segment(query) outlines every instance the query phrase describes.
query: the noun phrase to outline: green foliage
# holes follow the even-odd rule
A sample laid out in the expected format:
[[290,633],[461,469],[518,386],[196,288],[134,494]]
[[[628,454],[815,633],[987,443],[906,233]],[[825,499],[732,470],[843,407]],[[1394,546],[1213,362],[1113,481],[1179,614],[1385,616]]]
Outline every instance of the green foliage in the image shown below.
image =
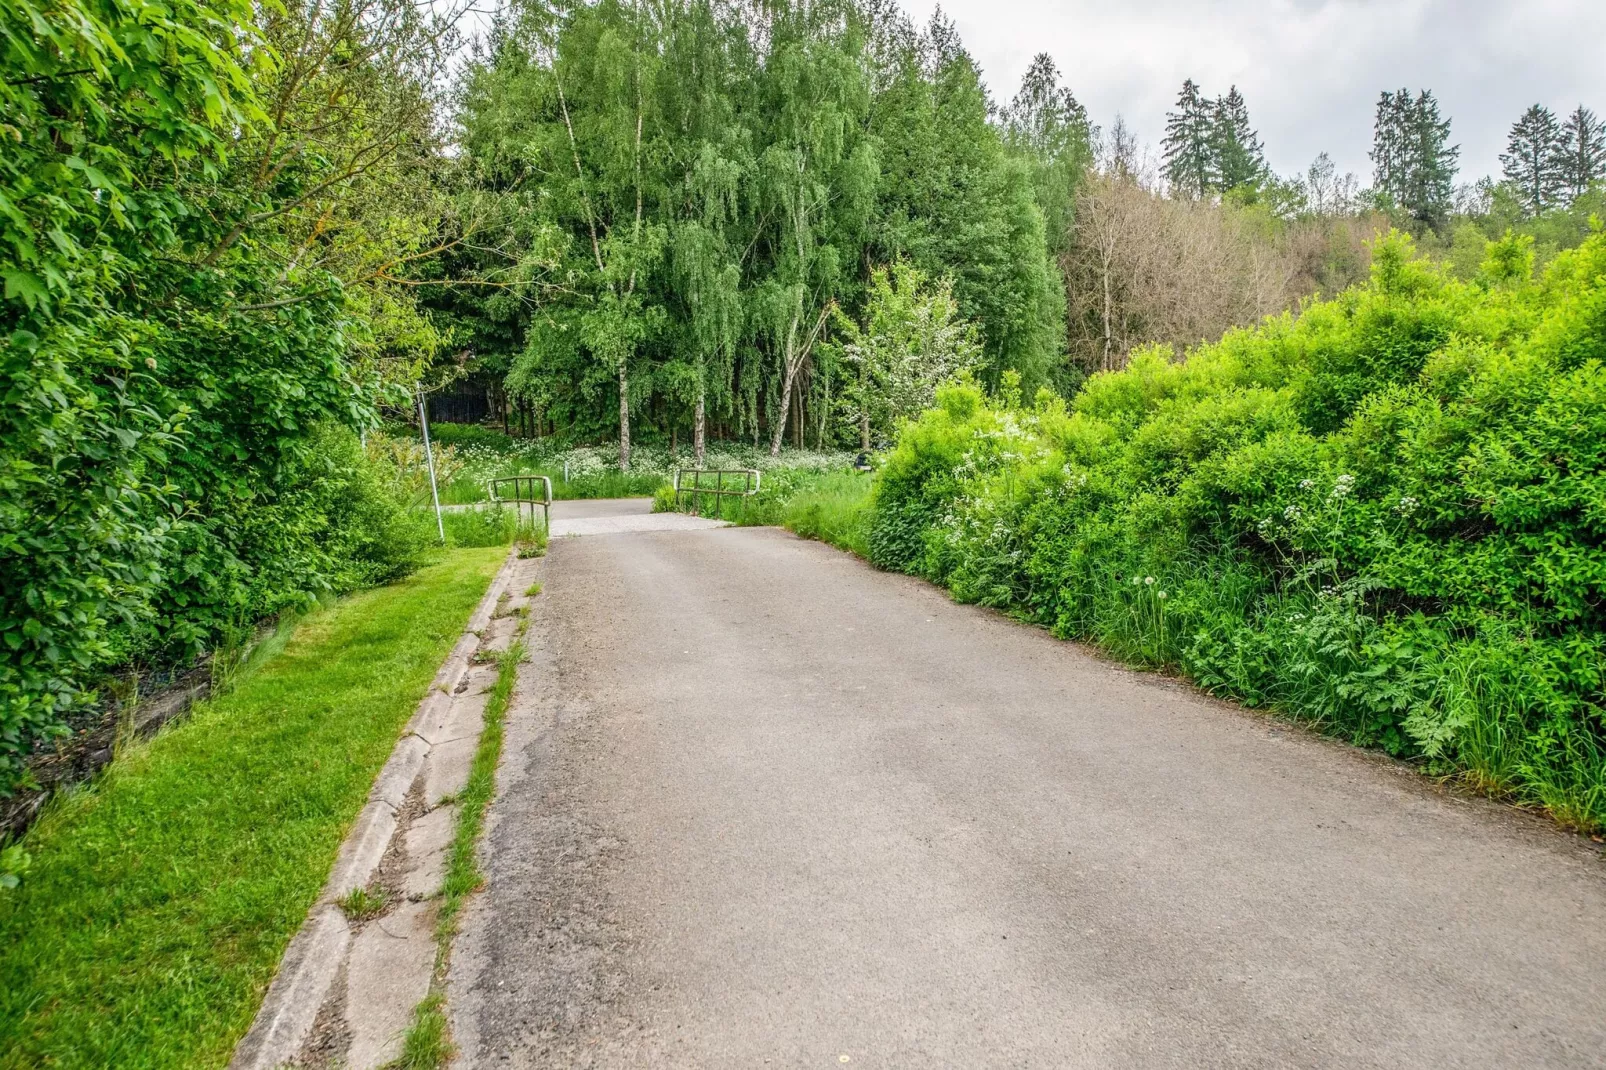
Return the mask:
[[519,526],[518,516],[512,508],[499,505],[490,505],[457,510],[443,511],[441,519],[445,528],[448,545],[461,548],[476,547],[505,546],[512,544]]
[[933,286],[919,270],[904,261],[872,271],[862,327],[846,316],[838,316],[839,360],[844,369],[842,400],[845,419],[861,433],[861,449],[869,450],[872,440],[889,438],[901,423],[930,405],[938,383],[975,371],[983,356],[974,326],[960,317],[947,279]]
[[1084,173],[1093,161],[1093,129],[1086,112],[1069,88],[1059,85],[1059,70],[1048,53],[1037,53],[1024,75],[1017,93],[1003,113],[1003,135],[1007,149],[1025,161],[1032,174],[1037,204],[1042,214],[1049,255],[1055,259],[1065,250],[1074,212],[1074,198]]
[[[372,421],[385,377],[375,340],[394,341],[372,287],[311,246],[347,250],[340,195],[357,176],[330,162],[339,148],[363,158],[362,175],[380,173],[396,146],[361,141],[375,123],[349,110],[305,137],[287,136],[305,88],[320,100],[352,103],[344,78],[364,76],[371,106],[382,83],[406,96],[403,73],[379,71],[378,49],[358,63],[324,61],[346,73],[326,79],[291,55],[276,67],[272,47],[320,18],[317,8],[265,13],[249,3],[182,3],[153,7],[89,0],[37,5],[0,1],[0,43],[8,76],[0,85],[0,277],[0,395],[0,648],[0,793],[14,786],[32,749],[94,703],[96,682],[113,666],[190,659],[263,616],[317,597],[394,577],[418,565],[424,538],[402,509],[389,477],[361,454],[354,431]],[[341,42],[383,31],[342,6]],[[372,220],[359,244],[370,258],[397,251]],[[271,118],[255,90],[276,94]]]
[[960,313],[978,325],[989,383],[1012,367],[1033,383],[1063,380],[1063,291],[1049,253],[1039,195],[1064,219],[1072,186],[1087,158],[1085,122],[1048,83],[1037,106],[1024,108],[1012,152],[989,120],[988,98],[974,65],[946,22],[918,34],[896,9],[852,3],[782,4],[759,13],[692,0],[651,9],[608,2],[562,10],[521,6],[498,26],[486,57],[467,68],[462,116],[466,169],[476,188],[509,205],[503,233],[546,266],[524,292],[546,291],[539,312],[514,310],[500,288],[479,301],[448,298],[460,335],[485,343],[487,365],[506,363],[508,391],[533,404],[569,441],[594,442],[611,435],[665,438],[678,432],[699,451],[702,433],[779,446],[808,439],[819,450],[843,435],[833,418],[844,371],[824,342],[835,309],[859,315],[872,264],[905,259],[933,278],[950,277]]
[[1054,397],[991,402],[973,385],[943,387],[932,410],[908,426],[877,477],[868,551],[875,564],[922,575],[949,586],[958,598],[1016,611],[1067,635],[1096,641],[1140,664],[1179,667],[1208,688],[1309,720],[1331,731],[1547,808],[1564,822],[1590,828],[1606,822],[1606,562],[1600,504],[1606,466],[1606,239],[1598,233],[1532,280],[1529,249],[1517,238],[1490,248],[1480,282],[1462,282],[1414,256],[1409,239],[1393,235],[1377,247],[1370,283],[1196,350],[1181,364],[1156,350],[1138,352],[1124,371],[1094,375],[1069,409]]
[[467,550],[395,584],[353,596],[301,621],[286,648],[227,695],[201,705],[187,719],[128,751],[91,785],[56,799],[20,843],[33,858],[17,889],[0,895],[0,1068],[223,1066],[250,1023],[290,941],[318,897],[337,849],[435,672],[505,556],[499,550]]

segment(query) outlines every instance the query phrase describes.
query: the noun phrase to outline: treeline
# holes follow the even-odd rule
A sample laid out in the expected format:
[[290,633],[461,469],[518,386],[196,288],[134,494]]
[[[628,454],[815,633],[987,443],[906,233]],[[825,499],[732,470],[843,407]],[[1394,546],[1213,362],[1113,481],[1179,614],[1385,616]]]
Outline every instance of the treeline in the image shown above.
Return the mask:
[[[510,206],[502,240],[522,242],[522,274],[494,293],[443,290],[431,299],[481,367],[505,378],[510,393],[535,404],[541,425],[581,438],[618,434],[625,466],[632,434],[683,435],[699,453],[709,430],[779,449],[784,442],[815,445],[853,433],[840,405],[847,370],[837,351],[838,316],[858,317],[874,268],[904,261],[929,280],[949,280],[960,314],[977,325],[984,382],[1016,370],[1028,384],[1068,387],[1064,348],[1064,297],[1044,216],[1063,228],[1073,184],[1089,158],[1087,120],[1047,69],[1039,69],[996,125],[974,64],[945,20],[918,32],[892,4],[860,5],[845,0],[736,9],[699,0],[660,6],[603,2],[560,10],[529,4],[509,11],[464,79],[459,120],[463,183]],[[467,249],[447,271],[471,275],[487,268]]]
[[1366,279],[1372,242],[1393,228],[1413,233],[1421,253],[1472,279],[1489,243],[1511,230],[1533,237],[1539,266],[1582,240],[1602,203],[1601,123],[1581,105],[1563,123],[1538,108],[1515,126],[1504,180],[1457,183],[1459,148],[1431,90],[1384,91],[1376,106],[1371,184],[1339,172],[1325,153],[1297,177],[1274,174],[1239,88],[1214,96],[1185,81],[1155,159],[1119,118],[1100,131],[1042,53],[1008,103],[994,102],[947,21],[916,30],[893,4],[840,0],[822,7],[732,9],[694,2],[650,9],[607,2],[559,10],[531,2],[508,10],[467,72],[458,101],[459,181],[503,220],[489,257],[466,245],[441,263],[446,276],[496,279],[497,288],[446,287],[425,296],[460,359],[522,410],[525,428],[586,441],[618,436],[626,466],[631,435],[689,442],[698,457],[708,433],[778,448],[865,439],[843,344],[868,329],[871,277],[904,261],[927,285],[921,308],[945,285],[982,342],[981,381],[994,387],[1007,369],[1069,396],[1087,373],[1122,366],[1133,348],[1159,341],[1177,352]]
[[1169,114],[1158,158],[1151,160],[1119,119],[1098,141],[1098,163],[1076,187],[1067,244],[1058,260],[1067,286],[1069,360],[1087,371],[1122,367],[1134,347],[1163,342],[1177,353],[1319,295],[1331,296],[1366,279],[1374,240],[1394,229],[1413,234],[1419,254],[1443,262],[1460,279],[1478,278],[1489,242],[1511,233],[1532,238],[1538,268],[1587,238],[1591,217],[1606,212],[1601,121],[1581,105],[1563,123],[1536,105],[1513,127],[1502,179],[1457,182],[1460,150],[1431,90],[1382,92],[1374,116],[1371,183],[1340,173],[1325,152],[1301,175],[1279,176],[1269,167],[1246,100],[1236,87],[1214,98],[1189,79]]

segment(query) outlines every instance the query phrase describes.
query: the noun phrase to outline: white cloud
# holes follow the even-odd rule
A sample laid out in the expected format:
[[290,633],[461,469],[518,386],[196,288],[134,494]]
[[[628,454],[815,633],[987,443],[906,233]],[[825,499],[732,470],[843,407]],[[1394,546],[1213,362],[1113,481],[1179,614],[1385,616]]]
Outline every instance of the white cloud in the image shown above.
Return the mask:
[[[1183,78],[1192,77],[1214,96],[1236,83],[1244,93],[1273,167],[1284,174],[1302,169],[1322,150],[1366,181],[1374,102],[1382,89],[1431,88],[1453,122],[1452,139],[1462,145],[1462,179],[1496,172],[1508,129],[1526,107],[1538,101],[1561,113],[1581,102],[1606,114],[1606,0],[1146,0],[946,0],[942,5],[982,69],[996,99],[1008,100],[1034,53],[1047,50],[1096,122],[1107,126],[1119,112],[1146,142],[1157,143]],[[936,5],[932,0],[903,0],[913,19],[924,24]]]

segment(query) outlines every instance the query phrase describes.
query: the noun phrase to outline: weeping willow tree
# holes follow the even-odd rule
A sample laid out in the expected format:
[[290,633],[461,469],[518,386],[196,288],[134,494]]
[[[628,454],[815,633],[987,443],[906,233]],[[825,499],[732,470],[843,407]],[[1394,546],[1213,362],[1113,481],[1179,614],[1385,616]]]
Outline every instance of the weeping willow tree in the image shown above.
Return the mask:
[[736,362],[745,327],[742,265],[749,247],[743,192],[752,168],[748,104],[742,87],[751,85],[756,57],[745,31],[720,15],[704,0],[664,10],[662,76],[659,87],[669,157],[675,161],[678,192],[671,205],[668,271],[662,281],[669,306],[675,309],[682,329],[675,333],[662,380],[677,401],[691,403],[695,459],[701,466],[705,453],[710,403],[727,413],[734,411]]
[[554,292],[531,322],[523,352],[514,361],[508,380],[512,388],[533,394],[543,380],[566,377],[592,410],[611,387],[616,392],[620,467],[629,470],[632,395],[645,392],[633,382],[633,372],[666,319],[660,298],[646,285],[662,257],[667,235],[660,208],[668,192],[661,148],[651,136],[659,124],[649,115],[660,56],[654,23],[641,4],[604,0],[557,17],[546,7],[526,5],[496,31],[493,58],[470,73],[465,98],[465,146],[483,167],[511,179],[511,186],[538,185],[537,207],[562,234]]
[[860,60],[862,37],[851,6],[822,3],[772,6],[763,36],[768,45],[757,90],[760,129],[766,137],[755,174],[755,202],[763,223],[756,237],[764,251],[750,305],[757,341],[768,350],[778,388],[770,438],[770,454],[779,454],[799,375],[809,362],[841,294],[850,286],[873,206],[878,172],[874,147],[864,131],[869,107],[869,83]]
[[[842,376],[825,341],[839,308],[857,316],[874,267],[904,256],[933,278],[951,277],[961,313],[981,327],[988,381],[1013,368],[1033,383],[1051,380],[1062,346],[1062,304],[1028,170],[1005,152],[974,67],[944,21],[918,34],[895,6],[876,0],[767,0],[735,7],[716,0],[601,1],[556,7],[525,0],[498,25],[487,54],[468,65],[459,117],[465,171],[478,189],[492,187],[541,220],[523,229],[556,241],[538,298],[519,321],[522,339],[507,376],[508,391],[535,403],[575,439],[618,433],[625,465],[633,423],[672,439],[688,422],[699,461],[709,434],[739,435],[778,453],[790,426],[801,441],[808,426],[819,444],[842,431],[830,385]],[[493,338],[494,331],[472,328],[470,338]]]

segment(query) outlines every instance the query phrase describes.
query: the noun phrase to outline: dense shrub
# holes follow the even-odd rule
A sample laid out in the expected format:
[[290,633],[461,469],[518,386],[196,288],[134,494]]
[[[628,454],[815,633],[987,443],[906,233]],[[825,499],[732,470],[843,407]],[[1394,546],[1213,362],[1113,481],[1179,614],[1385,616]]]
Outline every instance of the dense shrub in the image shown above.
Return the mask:
[[1493,243],[1478,281],[1465,283],[1414,257],[1408,240],[1394,235],[1377,246],[1370,283],[1195,350],[1179,363],[1158,348],[1136,354],[1127,370],[1093,376],[1070,406],[1045,394],[1032,406],[990,401],[970,384],[944,388],[935,408],[907,427],[878,478],[869,549],[876,563],[946,583],[960,599],[1003,607],[1146,664],[1178,667],[1210,689],[1311,719],[1329,730],[1550,808],[1561,820],[1587,827],[1606,822],[1606,291],[1606,234],[1598,232],[1581,248],[1561,255],[1537,281],[1523,240]]
[[0,0],[0,134],[0,398],[0,772],[0,795],[15,787],[28,753],[93,704],[97,682],[119,665],[183,662],[263,616],[317,595],[387,579],[413,567],[426,537],[358,446],[356,429],[374,421],[380,390],[375,362],[354,356],[364,332],[338,279],[315,267],[290,275],[264,231],[306,174],[248,198],[223,195],[228,146],[270,122],[251,92],[274,62],[251,23],[257,8],[237,0],[140,5],[114,0],[60,0],[46,9],[18,0]]

